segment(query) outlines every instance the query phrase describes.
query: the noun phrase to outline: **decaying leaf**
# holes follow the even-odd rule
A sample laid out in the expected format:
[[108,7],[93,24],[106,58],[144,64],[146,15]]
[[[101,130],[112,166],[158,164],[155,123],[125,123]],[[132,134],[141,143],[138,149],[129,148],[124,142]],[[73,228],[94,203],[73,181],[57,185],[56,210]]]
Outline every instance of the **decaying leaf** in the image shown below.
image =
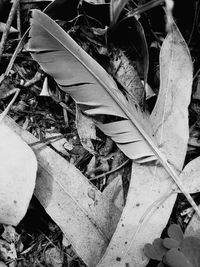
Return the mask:
[[83,114],[81,112],[79,108],[77,106],[76,113],[76,125],[77,129],[80,139],[81,143],[85,149],[89,151],[91,154],[95,154],[94,147],[91,140],[93,139],[94,141],[96,138],[96,130],[95,125],[91,118],[87,117]]
[[[110,202],[112,203],[122,212],[124,205],[124,199],[123,188],[122,179],[121,175],[118,175],[114,180],[109,183],[109,184],[105,189],[102,194],[108,199],[108,205]],[[116,223],[114,223],[114,225],[118,225],[117,224],[119,220],[119,214],[116,214],[117,216]],[[114,209],[113,212],[114,213],[115,213]],[[113,215],[115,216],[115,214]]]
[[3,119],[0,123],[0,188],[0,222],[6,224],[17,225],[21,220],[24,216],[26,212],[31,198],[34,190],[36,177],[37,167],[37,161],[35,156],[33,152],[29,146],[11,129],[7,126]]
[[[118,64],[118,68],[116,68],[116,76],[124,76],[123,80],[119,79],[125,86],[134,98],[138,100],[138,102],[143,104],[144,99],[140,96],[144,97],[144,90],[141,90],[141,82],[139,77],[143,80],[145,85],[146,85],[149,66],[149,57],[147,44],[145,36],[144,30],[140,22],[133,16],[128,16],[121,20],[110,32],[109,37],[116,47],[122,51],[119,52],[119,60],[116,55],[118,63],[121,59],[121,64]],[[137,94],[139,94],[140,98],[138,99]]]
[[[117,228],[102,260],[97,267],[116,266],[122,266],[128,264],[132,266],[142,267],[146,265],[147,260],[143,253],[143,248],[145,244],[151,242],[160,235],[167,223],[171,213],[176,198],[176,194],[172,195],[161,205],[154,210],[153,216],[149,216],[144,217],[145,212],[148,215],[148,207],[171,189],[172,183],[168,175],[162,167],[133,164],[132,174],[127,201]],[[161,78],[161,82],[160,91],[157,104],[151,116],[155,135],[161,148],[164,152],[177,173],[181,172],[184,162],[189,134],[188,123],[188,107],[190,100],[192,85],[192,63],[187,46],[176,26],[174,25],[173,29],[166,38],[162,46],[160,58]]]
[[75,249],[78,255],[85,261],[88,266],[95,266],[102,256],[111,237],[115,229],[116,225],[114,225],[110,213],[110,209],[115,210],[114,214],[120,216],[120,211],[110,202],[108,206],[108,200],[104,198],[100,191],[89,182],[81,173],[81,172],[50,148],[41,143],[38,143],[38,139],[28,132],[19,127],[13,120],[6,118],[5,122],[8,128],[11,129],[33,148],[38,160],[38,174],[36,182],[35,195],[44,207],[46,211],[58,225],[66,236]]
[[195,193],[200,192],[200,157],[198,157],[188,163],[183,170],[180,175],[181,180],[182,180],[185,186],[186,187],[187,187],[189,192],[191,193]]
[[48,248],[45,252],[45,263],[47,266],[56,267],[62,267],[64,262],[64,253],[61,251],[62,250],[56,247],[52,247],[54,248]]

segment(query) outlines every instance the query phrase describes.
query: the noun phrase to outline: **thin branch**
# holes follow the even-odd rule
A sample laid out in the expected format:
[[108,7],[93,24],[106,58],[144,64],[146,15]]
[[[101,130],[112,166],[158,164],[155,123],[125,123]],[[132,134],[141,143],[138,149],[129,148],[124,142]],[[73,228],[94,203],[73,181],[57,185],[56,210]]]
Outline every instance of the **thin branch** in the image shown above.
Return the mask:
[[0,62],[1,60],[5,46],[9,32],[12,22],[17,10],[20,0],[15,0],[10,11],[6,25],[6,28],[2,36],[0,46]]

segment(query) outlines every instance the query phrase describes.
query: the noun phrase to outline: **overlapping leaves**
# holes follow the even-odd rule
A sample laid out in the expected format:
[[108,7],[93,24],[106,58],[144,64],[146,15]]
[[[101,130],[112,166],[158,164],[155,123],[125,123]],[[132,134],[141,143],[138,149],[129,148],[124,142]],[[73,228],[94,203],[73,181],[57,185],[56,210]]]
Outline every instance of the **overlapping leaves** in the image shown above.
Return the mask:
[[[179,225],[173,224],[168,228],[168,237],[163,239],[159,238],[154,240],[153,244],[146,244],[144,250],[146,256],[150,258],[161,262],[171,267],[200,267],[200,249],[199,251],[200,243],[200,239],[195,237],[191,236],[184,237],[183,233]],[[160,262],[158,266],[162,266]]]

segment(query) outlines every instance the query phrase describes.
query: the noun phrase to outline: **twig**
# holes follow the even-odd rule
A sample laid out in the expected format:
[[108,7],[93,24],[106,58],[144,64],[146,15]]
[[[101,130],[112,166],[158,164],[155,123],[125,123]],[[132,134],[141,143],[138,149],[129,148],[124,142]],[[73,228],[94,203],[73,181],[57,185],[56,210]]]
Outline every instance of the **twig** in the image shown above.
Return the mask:
[[6,25],[6,29],[3,34],[1,39],[0,48],[0,62],[1,60],[4,49],[7,39],[11,25],[16,12],[18,7],[19,3],[20,0],[15,0],[10,11]]
[[17,89],[14,96],[11,101],[6,108],[0,115],[0,124],[2,121],[8,113],[10,109],[17,97],[20,91],[21,90],[17,88]]
[[33,85],[39,81],[40,81],[42,77],[42,73],[40,72],[36,72],[35,76],[30,80],[26,81],[23,85],[23,87],[27,88],[28,87],[32,86]]
[[18,37],[20,40],[22,36],[21,35],[21,16],[20,3],[19,4],[17,10],[17,25],[18,33]]
[[132,11],[130,15],[138,15],[147,11],[163,3],[164,3],[165,0],[153,0],[151,1],[146,3],[146,4],[139,6]]
[[121,165],[114,169],[102,174],[98,175],[93,178],[89,179],[90,181],[99,179],[103,177],[105,177],[105,176],[117,171],[126,165],[130,160],[129,158],[128,160],[127,160],[121,164]]

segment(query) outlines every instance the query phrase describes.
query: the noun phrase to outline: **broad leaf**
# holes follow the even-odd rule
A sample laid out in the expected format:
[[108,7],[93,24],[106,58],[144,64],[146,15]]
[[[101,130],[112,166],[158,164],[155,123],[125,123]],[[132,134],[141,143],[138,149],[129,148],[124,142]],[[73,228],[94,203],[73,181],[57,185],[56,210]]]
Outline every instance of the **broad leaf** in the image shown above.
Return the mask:
[[[44,207],[46,211],[59,226],[76,250],[79,256],[90,266],[94,266],[95,262],[97,263],[101,257],[116,226],[112,223],[117,221],[110,216],[110,209],[112,209],[114,215],[119,217],[120,213],[116,207],[103,196],[99,190],[90,183],[88,181],[81,173],[81,172],[50,148],[39,142],[33,135],[19,127],[13,120],[7,117],[5,121],[7,127],[11,132],[11,129],[33,148],[38,160],[38,176],[36,182],[35,195]],[[22,195],[27,191],[27,186]]]
[[14,96],[4,111],[0,115],[0,182],[0,223],[16,225],[19,223],[24,216],[27,210],[30,200],[32,196],[35,185],[36,176],[37,168],[37,161],[35,155],[29,146],[11,129],[7,126],[5,122],[5,118],[13,103],[21,90],[17,89]]
[[169,249],[174,248],[178,248],[180,244],[180,242],[172,238],[165,238],[163,241],[163,245],[167,248]]
[[[137,164],[133,164],[133,170],[126,205],[123,211],[121,219],[108,247],[105,254],[98,267],[112,267],[122,266],[127,262],[131,266],[143,267],[148,262],[143,253],[143,248],[145,244],[151,242],[161,234],[167,223],[176,199],[176,194],[170,196],[165,202],[156,207],[154,203],[171,189],[172,183],[167,173],[162,167],[154,166],[141,166]],[[192,61],[186,44],[176,26],[174,25],[173,30],[169,33],[164,42],[161,49],[160,61],[161,85],[157,104],[151,116],[151,120],[154,128],[154,134],[158,139],[160,146],[173,166],[176,166],[177,171],[181,172],[183,165],[187,148],[188,136],[188,106],[190,102],[190,98],[192,86]],[[117,258],[122,260],[120,262],[116,261]]]
[[149,244],[145,244],[144,248],[144,252],[147,257],[154,260],[160,261],[162,260],[162,256],[161,258],[160,256],[152,245],[148,243]]
[[126,155],[132,159],[151,158],[148,160],[155,160],[156,158],[149,146],[143,139],[140,133],[132,121],[128,118],[133,116],[133,109],[137,116],[142,128],[145,126],[144,122],[148,125],[148,129],[151,133],[150,127],[140,111],[134,107],[131,108],[123,94],[118,89],[114,81],[100,65],[83,50],[77,44],[72,38],[53,21],[47,16],[38,10],[34,10],[33,15],[32,24],[30,32],[29,50],[31,51],[33,57],[40,64],[44,71],[53,76],[60,88],[72,96],[81,109],[88,115],[95,116],[95,119],[99,119],[100,115],[104,115],[106,120],[107,115],[117,116],[119,120],[109,123],[103,123],[99,120],[97,125],[104,133],[112,138]]
[[200,239],[200,228],[199,219],[197,215],[195,213],[187,226],[186,230],[185,231],[185,236],[193,236]]
[[[128,16],[120,21],[114,28],[109,31],[109,37],[116,47],[119,47],[125,54],[129,60],[129,66],[125,67],[124,76],[127,76],[127,83],[126,87],[130,88],[130,84],[137,90],[138,90],[134,80],[136,75],[133,73],[137,70],[130,71],[135,68],[132,63],[133,60],[136,64],[138,73],[143,80],[145,85],[147,81],[148,70],[149,66],[149,57],[147,44],[145,36],[144,30],[140,22],[133,16]],[[122,66],[118,64],[118,67],[121,68],[123,67],[123,63]],[[119,56],[118,60],[119,62],[121,58]],[[144,98],[144,91],[142,95]],[[131,81],[131,75],[133,76]],[[143,104],[144,99],[142,99]]]
[[200,192],[200,157],[198,157],[188,163],[184,168],[180,175],[180,179],[181,179],[184,185],[188,190],[191,193],[196,193]]
[[33,152],[29,146],[11,129],[5,124],[3,120],[0,124],[0,189],[0,223],[15,225],[19,223],[24,216],[26,212],[31,198],[34,190],[36,177],[37,167],[37,161],[35,156]]
[[194,267],[182,252],[181,252],[176,249],[171,249],[166,255],[166,262],[168,266],[173,267]]
[[145,244],[144,248],[144,252],[145,254],[148,258],[160,261],[162,261],[163,256],[166,254],[167,250],[163,245],[163,240],[159,238],[158,238],[156,239],[155,239],[152,245],[150,244]]
[[173,224],[169,226],[168,231],[168,235],[169,237],[174,239],[175,240],[180,243],[183,239],[184,238],[182,230],[180,226],[176,224]]
[[180,249],[180,250],[191,263],[193,267],[199,267],[200,265],[200,239],[193,237],[185,237],[181,244]]

